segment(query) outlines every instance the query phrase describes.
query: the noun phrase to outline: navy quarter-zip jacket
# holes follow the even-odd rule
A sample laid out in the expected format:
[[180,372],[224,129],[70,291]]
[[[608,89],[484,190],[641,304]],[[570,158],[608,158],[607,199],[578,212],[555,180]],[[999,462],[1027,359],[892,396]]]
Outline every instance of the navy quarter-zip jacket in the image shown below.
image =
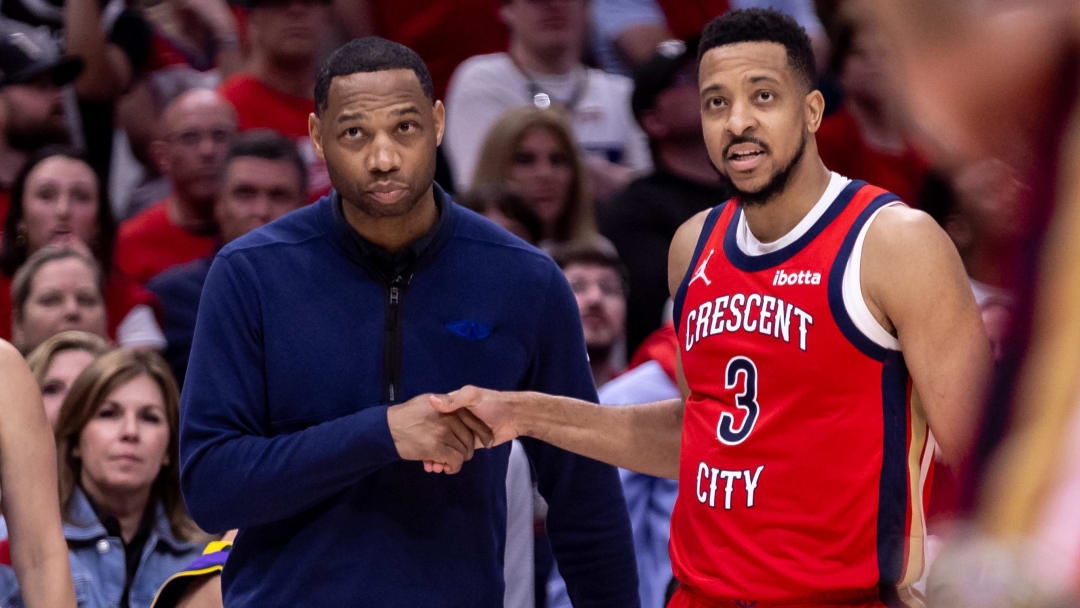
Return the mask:
[[[435,185],[440,218],[407,268],[388,272],[345,221],[336,192],[228,244],[214,259],[202,296],[181,407],[181,480],[186,502],[195,521],[209,532],[240,528],[222,580],[226,606],[496,607],[502,605],[506,507],[505,480],[510,444],[476,452],[457,475],[427,474],[420,463],[399,458],[387,426],[386,407],[426,392],[447,393],[468,384],[503,390],[533,390],[596,401],[576,302],[560,270],[546,255],[452,201]],[[637,582],[630,528],[617,474],[612,468],[528,438],[522,440],[550,509],[546,523],[558,565],[578,606],[638,606]]]

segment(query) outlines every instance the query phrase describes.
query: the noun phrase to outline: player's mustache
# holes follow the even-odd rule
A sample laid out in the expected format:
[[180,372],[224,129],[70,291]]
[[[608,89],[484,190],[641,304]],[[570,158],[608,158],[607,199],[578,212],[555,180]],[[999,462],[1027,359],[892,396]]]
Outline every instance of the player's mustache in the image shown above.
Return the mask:
[[758,139],[750,136],[736,136],[725,146],[724,153],[724,157],[728,156],[731,147],[741,143],[751,143],[759,146],[766,152],[770,152],[769,148],[765,143]]

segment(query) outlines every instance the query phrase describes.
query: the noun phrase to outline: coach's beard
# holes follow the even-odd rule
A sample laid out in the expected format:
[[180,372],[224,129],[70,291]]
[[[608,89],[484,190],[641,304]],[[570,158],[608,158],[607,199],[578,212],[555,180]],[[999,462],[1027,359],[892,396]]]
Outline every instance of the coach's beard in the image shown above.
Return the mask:
[[799,146],[789,163],[782,169],[773,175],[769,181],[761,189],[752,192],[740,190],[726,174],[717,170],[723,181],[730,190],[734,192],[740,204],[747,206],[763,205],[771,200],[784,191],[794,169],[802,159],[807,141],[806,133],[804,131]]

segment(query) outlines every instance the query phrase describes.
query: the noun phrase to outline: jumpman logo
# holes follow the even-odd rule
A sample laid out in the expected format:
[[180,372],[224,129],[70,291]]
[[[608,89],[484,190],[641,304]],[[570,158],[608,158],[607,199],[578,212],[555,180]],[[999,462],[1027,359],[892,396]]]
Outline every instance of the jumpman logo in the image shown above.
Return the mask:
[[708,255],[703,262],[702,262],[693,275],[688,285],[693,283],[696,279],[701,279],[705,282],[706,286],[710,286],[711,282],[705,273],[706,267],[714,252],[712,248]]

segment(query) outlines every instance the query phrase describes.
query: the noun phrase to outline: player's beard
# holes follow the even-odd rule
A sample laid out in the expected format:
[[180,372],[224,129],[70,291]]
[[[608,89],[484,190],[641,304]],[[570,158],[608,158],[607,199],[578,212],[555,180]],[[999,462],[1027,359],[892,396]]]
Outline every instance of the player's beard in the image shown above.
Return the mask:
[[717,170],[719,175],[730,191],[734,192],[740,204],[747,206],[764,205],[784,191],[794,170],[801,160],[803,156],[807,142],[807,137],[804,131],[797,149],[788,163],[781,170],[777,171],[763,187],[756,191],[741,191],[727,175]]

